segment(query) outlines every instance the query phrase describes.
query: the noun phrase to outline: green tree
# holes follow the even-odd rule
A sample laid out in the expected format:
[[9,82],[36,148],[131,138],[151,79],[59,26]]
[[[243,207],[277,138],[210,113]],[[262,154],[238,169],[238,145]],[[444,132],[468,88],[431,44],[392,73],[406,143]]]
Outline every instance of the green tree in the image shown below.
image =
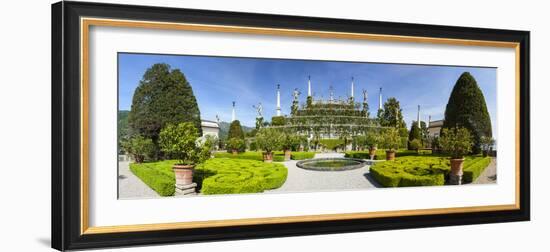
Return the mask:
[[454,159],[460,159],[470,152],[473,144],[471,135],[468,129],[461,127],[456,127],[452,128],[443,128],[441,136],[439,139],[439,144],[443,151],[448,154]]
[[245,135],[239,120],[234,120],[236,121],[231,122],[228,133],[228,137],[227,138],[228,140],[234,138],[243,139],[244,141]]
[[244,140],[240,138],[231,138],[230,140],[229,138],[226,144],[227,150],[228,152],[232,152],[235,150],[238,152],[244,152],[246,147],[246,144]]
[[135,162],[140,163],[147,159],[153,159],[155,151],[155,146],[152,141],[152,140],[139,135],[135,135],[129,139],[123,140],[121,143],[121,147],[124,149],[134,158]]
[[285,118],[282,116],[273,116],[272,118],[271,125],[274,126],[280,126],[285,125]]
[[410,150],[414,150],[413,146],[411,146],[412,142],[412,141],[417,140],[421,141],[422,136],[421,133],[421,128],[418,127],[418,123],[415,121],[413,121],[409,132],[408,141],[408,149]]
[[469,130],[473,137],[474,144],[472,148],[472,153],[479,153],[481,150],[481,136],[492,137],[491,120],[487,108],[484,96],[475,79],[469,72],[464,72],[458,79],[451,93],[445,112],[445,119],[443,128],[463,127]]
[[418,153],[420,148],[422,147],[422,143],[420,139],[414,139],[409,142],[409,148],[412,150],[416,150],[417,154]]
[[283,133],[276,129],[272,128],[263,128],[258,131],[258,132],[255,139],[258,147],[259,148],[268,153],[270,153],[276,150],[280,150],[282,148],[284,136]]
[[203,142],[199,141],[199,134],[197,128],[190,122],[184,122],[176,125],[172,124],[168,124],[165,128],[162,129],[159,135],[159,143],[161,150],[179,160],[179,164],[193,165],[201,163],[208,159],[211,155],[212,143],[207,137]]
[[382,136],[381,143],[382,147],[389,151],[394,151],[398,149],[401,141],[400,140],[399,131],[395,128],[386,128],[388,129],[384,129]]
[[379,111],[378,115],[378,119],[381,126],[401,128],[406,128],[406,125],[403,119],[402,110],[399,102],[395,97],[391,97],[384,103],[383,110]]
[[173,69],[167,64],[161,64],[159,63],[152,66],[146,70],[138,86],[134,92],[132,102],[131,109],[128,115],[128,123],[131,130],[135,133],[143,136],[152,140],[155,144],[156,151],[159,151],[158,141],[160,130],[168,124],[177,124],[183,122],[191,122],[196,129],[199,135],[202,135],[200,112],[191,86],[186,79],[183,73],[178,69]]

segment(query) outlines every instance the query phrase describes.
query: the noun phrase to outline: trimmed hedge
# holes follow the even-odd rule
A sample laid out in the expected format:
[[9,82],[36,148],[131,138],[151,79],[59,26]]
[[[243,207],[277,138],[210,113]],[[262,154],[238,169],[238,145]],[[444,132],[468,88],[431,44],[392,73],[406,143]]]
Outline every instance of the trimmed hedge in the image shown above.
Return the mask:
[[315,154],[314,152],[292,152],[291,155],[291,159],[294,160],[301,160],[310,159],[314,158]]
[[487,157],[483,158],[476,158],[472,160],[468,163],[466,163],[467,159],[465,162],[465,166],[463,172],[463,182],[466,183],[470,183],[476,180],[479,176],[484,170],[491,162],[491,158],[490,157]]
[[[431,154],[431,151],[427,150],[422,150],[421,149],[420,154],[415,151],[411,150],[405,150],[401,149],[403,150],[397,150],[396,155],[396,157],[417,156],[429,155],[430,156],[438,156],[440,155]],[[346,152],[345,153],[345,157],[363,159],[370,159],[370,156],[368,151],[348,151]],[[385,160],[386,158],[386,150],[384,149],[377,149],[374,158],[374,160]]]
[[[427,186],[438,185],[445,185],[445,179],[448,175],[450,171],[450,162],[448,158],[439,156],[429,155],[419,155],[415,156],[402,156],[394,161],[379,162],[370,167],[370,172],[375,180],[385,187]],[[475,180],[488,165],[491,161],[491,157],[485,157],[476,156],[472,157],[467,157],[464,164],[464,172],[463,179],[464,183],[470,183]]]
[[175,179],[174,175],[172,171],[172,166],[176,161],[170,160],[172,161],[165,161],[149,163],[140,163],[142,164],[132,163],[130,165],[130,170],[139,178],[152,189],[157,192],[161,196],[169,196],[174,195],[175,191]]
[[[250,152],[248,151],[243,153],[239,153],[236,155],[231,154],[233,153],[218,152],[214,154],[214,157],[218,158],[241,159],[246,159],[259,161],[263,161],[263,157],[262,152]],[[291,159],[296,160],[300,160],[313,158],[315,154],[314,152],[291,152]],[[273,161],[278,162],[284,162],[284,153],[280,151],[275,151],[273,157]]]
[[224,158],[216,158],[207,161],[196,168],[198,176],[193,179],[201,185],[201,193],[206,194],[226,194],[249,193],[255,193],[277,188],[283,185],[287,177],[287,168],[280,164],[272,163],[266,163],[254,160],[240,160]]

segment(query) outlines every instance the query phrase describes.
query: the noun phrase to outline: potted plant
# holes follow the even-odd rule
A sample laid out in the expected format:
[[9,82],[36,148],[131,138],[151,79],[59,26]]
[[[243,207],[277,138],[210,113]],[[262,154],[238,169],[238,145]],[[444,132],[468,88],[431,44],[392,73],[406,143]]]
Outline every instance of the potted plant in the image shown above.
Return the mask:
[[414,150],[418,153],[419,153],[419,151],[422,146],[422,141],[421,143],[420,139],[414,139],[410,141],[409,142],[409,149]]
[[451,170],[450,177],[450,184],[459,185],[462,183],[463,166],[464,160],[464,156],[471,152],[473,143],[471,135],[468,129],[460,127],[453,128],[446,128],[442,130],[442,133],[439,139],[439,144],[442,150],[446,153],[450,155]]
[[237,138],[236,137],[234,138],[229,139],[226,145],[227,145],[228,150],[230,150],[233,155],[237,155],[240,150],[244,149],[245,143],[243,139]]
[[495,142],[495,140],[491,137],[486,136],[482,136],[480,140],[482,151],[483,157],[487,157]]
[[281,148],[284,136],[279,130],[272,128],[263,128],[258,131],[255,139],[258,147],[263,150],[263,154],[262,152],[264,162],[273,162],[273,151]]
[[383,134],[381,143],[382,145],[386,150],[386,160],[390,161],[395,159],[395,155],[396,151],[399,147],[400,141],[401,141],[400,137],[399,132],[396,128],[388,128],[386,129],[385,129]]
[[379,132],[369,131],[368,131],[365,136],[365,145],[368,147],[369,151],[369,155],[371,160],[373,160],[375,155],[376,155],[377,147],[380,141],[380,137],[378,133]]
[[298,137],[290,133],[285,133],[283,136],[282,143],[281,141],[281,146],[284,152],[284,159],[285,161],[289,161],[291,158],[291,151],[294,147],[295,150],[299,144],[299,140]]
[[172,157],[177,159],[178,163],[174,164],[172,168],[175,174],[176,182],[176,186],[181,185],[192,185],[193,171],[196,165],[201,163],[210,158],[211,152],[211,142],[206,138],[199,138],[198,130],[196,128],[191,122],[184,122],[176,125],[170,124],[161,130],[159,137],[159,143],[161,150]]

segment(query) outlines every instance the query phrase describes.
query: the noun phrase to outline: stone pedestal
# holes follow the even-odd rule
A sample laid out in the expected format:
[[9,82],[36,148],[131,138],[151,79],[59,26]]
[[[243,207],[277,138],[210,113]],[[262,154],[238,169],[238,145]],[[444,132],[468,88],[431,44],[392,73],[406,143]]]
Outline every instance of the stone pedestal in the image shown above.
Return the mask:
[[196,194],[195,189],[197,185],[196,183],[190,183],[192,184],[181,185],[177,184],[175,185],[176,189],[176,195],[194,195]]
[[454,185],[461,185],[462,183],[462,175],[458,175],[450,174],[449,177],[449,184]]

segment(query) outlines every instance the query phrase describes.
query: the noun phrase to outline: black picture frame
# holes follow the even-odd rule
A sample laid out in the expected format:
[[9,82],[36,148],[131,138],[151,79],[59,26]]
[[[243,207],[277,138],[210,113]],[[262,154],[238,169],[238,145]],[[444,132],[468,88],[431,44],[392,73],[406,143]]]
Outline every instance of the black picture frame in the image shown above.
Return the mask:
[[[244,239],[383,230],[520,221],[528,221],[530,217],[530,126],[529,43],[530,35],[528,31],[522,31],[384,22],[245,13],[143,6],[72,2],[57,2],[52,5],[52,165],[52,210],[52,247],[59,250],[94,248],[165,243]],[[100,234],[81,234],[81,172],[79,168],[81,161],[81,119],[80,101],[81,97],[80,80],[80,17],[94,17],[165,22],[175,22],[291,29],[425,37],[512,42],[519,43],[520,58],[519,77],[520,84],[519,93],[519,148],[520,152],[519,209],[508,210],[439,214],[341,220],[282,223],[277,224],[245,225],[220,227],[130,232],[119,232]]]

